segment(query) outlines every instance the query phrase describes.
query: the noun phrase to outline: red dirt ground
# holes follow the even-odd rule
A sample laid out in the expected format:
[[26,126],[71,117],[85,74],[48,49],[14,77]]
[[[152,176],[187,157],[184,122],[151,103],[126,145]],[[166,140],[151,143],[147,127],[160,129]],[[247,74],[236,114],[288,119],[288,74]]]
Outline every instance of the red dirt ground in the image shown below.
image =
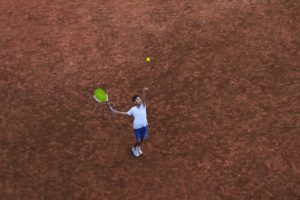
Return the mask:
[[[1,110],[0,151],[0,197],[6,200],[72,200],[113,200],[117,199],[162,200],[266,199],[295,200],[300,198],[300,93],[299,42],[300,6],[298,0],[147,0],[84,0],[63,1],[55,0],[1,0],[0,5]],[[150,137],[143,147],[145,156],[137,159],[132,157],[129,150],[134,140],[131,126],[132,118],[112,115],[106,107],[95,103],[91,96],[93,89],[98,86],[105,87],[109,93],[113,106],[119,110],[126,111],[132,106],[131,97],[145,86],[149,86],[148,99],[148,112]],[[152,63],[145,63],[146,55],[153,58]]]

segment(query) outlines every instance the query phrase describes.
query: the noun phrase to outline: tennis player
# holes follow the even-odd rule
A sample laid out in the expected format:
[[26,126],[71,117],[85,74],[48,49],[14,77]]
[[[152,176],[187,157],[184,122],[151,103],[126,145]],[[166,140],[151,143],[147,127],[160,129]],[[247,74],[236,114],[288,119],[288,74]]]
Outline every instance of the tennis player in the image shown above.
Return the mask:
[[141,145],[143,142],[148,136],[148,125],[146,109],[146,102],[145,91],[149,89],[147,87],[143,88],[143,101],[139,95],[135,95],[132,97],[132,101],[133,101],[135,105],[127,112],[121,112],[114,109],[109,105],[110,110],[114,113],[124,115],[133,116],[134,118],[133,125],[133,129],[135,136],[136,141],[133,145],[132,149],[131,149],[134,156],[137,157],[141,156],[143,153],[141,149]]

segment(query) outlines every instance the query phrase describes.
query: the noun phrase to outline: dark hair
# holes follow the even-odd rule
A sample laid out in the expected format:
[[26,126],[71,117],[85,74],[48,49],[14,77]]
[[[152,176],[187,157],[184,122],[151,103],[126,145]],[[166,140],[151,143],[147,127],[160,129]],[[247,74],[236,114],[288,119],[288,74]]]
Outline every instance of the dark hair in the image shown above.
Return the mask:
[[139,95],[134,95],[132,98],[133,103],[136,99],[137,97],[138,99]]

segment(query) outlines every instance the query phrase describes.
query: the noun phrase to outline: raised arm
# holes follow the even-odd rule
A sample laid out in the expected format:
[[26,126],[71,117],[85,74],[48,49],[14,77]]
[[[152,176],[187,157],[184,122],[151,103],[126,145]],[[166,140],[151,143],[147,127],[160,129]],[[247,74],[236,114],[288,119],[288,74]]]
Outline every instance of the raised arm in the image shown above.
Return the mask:
[[150,88],[145,87],[144,89],[143,87],[143,100],[145,107],[146,105],[146,97],[145,92],[146,94],[145,90],[146,91]]

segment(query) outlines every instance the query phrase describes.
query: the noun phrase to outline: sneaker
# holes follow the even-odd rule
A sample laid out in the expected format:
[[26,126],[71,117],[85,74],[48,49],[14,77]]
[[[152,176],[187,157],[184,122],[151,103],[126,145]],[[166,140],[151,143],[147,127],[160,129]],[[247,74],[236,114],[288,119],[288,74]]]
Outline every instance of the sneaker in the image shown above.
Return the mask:
[[138,148],[132,147],[132,152],[135,157],[139,157],[139,153],[137,149]]
[[143,153],[140,147],[138,146],[136,148],[138,153],[140,154],[138,155],[142,155]]

